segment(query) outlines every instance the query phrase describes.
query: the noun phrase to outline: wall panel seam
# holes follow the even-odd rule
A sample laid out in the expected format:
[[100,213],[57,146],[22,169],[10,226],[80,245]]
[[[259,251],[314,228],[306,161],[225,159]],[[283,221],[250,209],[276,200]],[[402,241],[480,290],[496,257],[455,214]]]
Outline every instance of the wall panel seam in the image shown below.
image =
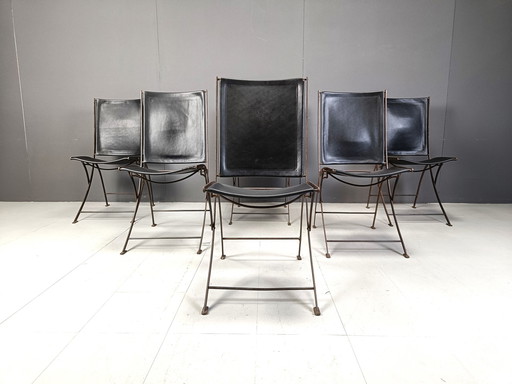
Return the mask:
[[445,144],[447,125],[447,118],[449,107],[450,84],[451,80],[452,68],[453,48],[456,15],[456,11],[457,7],[456,6],[457,0],[454,0],[452,26],[450,45],[450,54],[448,68],[448,76],[446,88],[446,96],[445,100],[446,100],[444,117],[442,138],[441,149],[441,155],[443,156],[445,153]]
[[[16,67],[18,78],[18,83],[20,95],[20,104],[22,116],[22,122],[24,134],[25,149],[26,153],[28,178],[30,187],[32,185],[31,170],[30,158],[29,153],[28,136],[26,122],[23,93],[20,65],[16,33],[16,29],[14,11],[14,7],[13,0],[11,0],[11,19],[13,31],[13,36],[15,53],[16,61]],[[32,190],[32,188],[29,189]]]

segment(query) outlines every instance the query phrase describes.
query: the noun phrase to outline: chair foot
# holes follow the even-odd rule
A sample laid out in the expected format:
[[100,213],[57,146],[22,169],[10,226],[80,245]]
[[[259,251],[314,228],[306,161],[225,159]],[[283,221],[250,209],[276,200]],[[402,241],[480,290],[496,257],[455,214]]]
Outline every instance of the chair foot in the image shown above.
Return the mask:
[[75,224],[79,221],[76,220],[71,223],[74,224]]
[[315,229],[318,227],[315,225],[311,226]]
[[451,227],[453,225],[450,223],[446,223],[446,225]]
[[110,206],[110,204],[105,204],[106,207]]
[[297,255],[297,260],[302,260],[302,257],[299,255]]
[[153,224],[150,226],[155,227],[157,226],[157,224]]
[[197,252],[197,254],[201,254],[202,252],[202,251],[200,248]]
[[403,256],[406,258],[410,258],[408,254],[407,253],[403,253]]
[[376,229],[376,227],[372,225],[370,228],[372,229]]
[[388,226],[393,227],[393,224],[389,223],[388,222]]
[[315,316],[320,316],[321,313],[319,308],[318,307],[314,307],[313,310]]
[[204,306],[202,309],[201,314],[204,315],[208,315],[209,311],[209,307],[208,306]]
[[330,253],[327,253],[325,254],[326,258],[331,258],[331,257]]
[[223,260],[226,259],[226,255],[221,255],[221,258],[219,259]]
[[121,251],[120,255],[123,255],[127,253],[127,250],[122,250],[124,251]]

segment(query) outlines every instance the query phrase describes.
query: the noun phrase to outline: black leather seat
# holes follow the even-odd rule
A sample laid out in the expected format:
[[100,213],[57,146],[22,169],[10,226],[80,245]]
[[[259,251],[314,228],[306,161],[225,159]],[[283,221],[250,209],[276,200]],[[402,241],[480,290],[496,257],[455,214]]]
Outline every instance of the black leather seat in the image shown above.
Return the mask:
[[[72,223],[77,223],[80,215],[84,213],[98,213],[103,211],[83,210],[93,182],[95,172],[97,171],[101,182],[105,205],[109,207],[108,194],[120,194],[120,192],[107,192],[102,174],[102,170],[116,170],[120,167],[136,163],[139,159],[141,134],[140,99],[124,100],[103,99],[95,98],[94,103],[94,156],[72,156],[71,160],[79,161],[83,166],[87,180],[87,187],[83,200]],[[119,211],[109,211],[109,213],[127,213]]]
[[[306,113],[307,109],[306,100],[306,79],[298,79],[263,81],[225,79],[219,78],[217,82],[217,127],[218,143],[217,148],[218,168],[217,181],[210,183],[204,188],[210,207],[212,226],[212,243],[204,305],[202,311],[204,315],[209,312],[208,297],[210,290],[254,290],[258,291],[283,290],[312,290],[314,295],[313,313],[319,315],[311,250],[310,235],[313,203],[308,209],[307,201],[312,201],[318,188],[313,184],[305,181],[304,158]],[[307,237],[312,285],[293,287],[274,286],[270,287],[225,286],[211,285],[215,237],[217,226],[220,230],[221,260],[226,258],[224,243],[230,240],[290,240],[298,241],[297,259],[301,260],[302,229],[304,216],[307,229]],[[266,209],[286,206],[298,200],[302,202],[298,237],[285,237],[281,236],[269,237],[226,236],[223,228],[221,199],[248,208]],[[297,181],[294,185],[268,187],[269,185],[245,187],[223,183],[220,178],[238,178],[241,177],[290,178]]]
[[[132,233],[145,186],[147,185],[150,203],[152,226],[156,226],[153,212],[162,211],[168,212],[174,210],[157,210],[153,208],[154,202],[152,185],[173,184],[186,180],[197,174],[203,178],[205,186],[209,182],[206,161],[207,96],[207,91],[185,92],[158,92],[142,91],[141,95],[142,105],[142,131],[141,164],[120,167],[120,171],[126,171],[134,181],[138,178],[137,199],[132,221],[121,254],[126,253],[129,240],[160,239],[199,239],[198,253],[202,252],[202,244],[206,215],[206,201],[204,210],[202,228],[200,235],[157,237],[133,237]],[[172,169],[162,169],[168,166]]]
[[[394,179],[395,187],[401,174],[410,170],[397,167],[389,167],[386,152],[386,92],[355,93],[345,92],[330,92],[320,91],[319,96],[319,117],[318,121],[319,147],[319,162],[320,166],[319,177],[319,200],[326,251],[326,258],[331,256],[328,245],[329,242],[363,242],[368,240],[346,239],[336,239],[328,238],[325,221],[325,214],[341,214],[346,212],[324,210],[323,201],[324,190],[327,179],[333,179],[350,186],[366,188],[374,184],[378,189],[378,196],[371,227],[375,228],[376,218],[379,200],[385,206],[384,196],[381,189],[385,185],[391,195],[390,181]],[[371,242],[401,242],[404,257],[409,257],[397,221],[392,200],[390,197],[389,203],[397,232],[398,240],[379,239]],[[345,169],[346,164],[359,169]],[[372,166],[368,169],[360,166]]]

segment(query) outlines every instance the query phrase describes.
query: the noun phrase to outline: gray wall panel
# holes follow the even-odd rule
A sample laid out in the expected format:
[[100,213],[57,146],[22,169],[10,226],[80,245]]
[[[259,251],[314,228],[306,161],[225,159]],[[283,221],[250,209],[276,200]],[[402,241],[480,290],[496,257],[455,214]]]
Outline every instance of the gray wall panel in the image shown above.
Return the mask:
[[[317,90],[344,91],[373,91],[387,89],[389,97],[409,97],[432,96],[431,134],[432,152],[439,153],[443,134],[446,97],[448,82],[454,1],[408,0],[376,1],[349,0],[336,2],[324,0],[308,2],[306,10],[305,69],[310,81],[311,124],[316,131],[317,117]],[[325,190],[329,199],[335,201],[364,201],[367,192],[363,189],[343,188],[341,194],[335,194],[340,188],[340,183],[329,183]],[[414,190],[416,177],[403,177],[400,183],[400,190]],[[317,150],[312,144],[310,163],[311,175],[318,171]],[[426,200],[430,198],[428,189],[426,189]]]
[[449,180],[458,188],[452,192],[454,201],[483,202],[512,202],[512,171],[507,159],[512,143],[512,117],[509,94],[512,87],[512,1],[495,0],[483,1],[457,1],[457,11],[454,23],[454,34],[447,109],[445,153],[455,153],[460,159],[454,167],[447,167],[443,182]]
[[[512,56],[511,1],[401,0],[285,0],[281,1],[235,0],[145,0],[49,0],[42,2],[23,0],[1,0],[0,114],[1,176],[10,181],[0,189],[0,200],[80,200],[86,182],[80,164],[68,160],[71,155],[92,154],[92,98],[138,98],[140,90],[186,90],[205,89],[209,90],[210,166],[214,177],[215,76],[266,79],[305,76],[309,77],[309,177],[315,181],[317,176],[316,124],[317,116],[316,94],[318,90],[361,91],[387,89],[390,97],[432,96],[431,135],[431,153],[459,156],[460,162],[447,165],[440,182],[444,200],[456,202],[512,202],[512,176],[504,159],[511,141],[511,116],[506,106],[506,93],[512,84]],[[203,196],[197,182],[186,188],[167,189],[159,194],[159,199],[200,200]],[[364,194],[345,190],[340,196],[329,190],[328,199],[334,201],[354,201],[363,199]],[[122,189],[130,188],[129,183],[113,174],[107,180]],[[413,182],[403,178],[402,189],[412,188]],[[433,195],[427,190],[422,199],[429,201]],[[97,187],[92,198],[101,198]]]
[[[140,89],[157,86],[157,46],[155,36],[155,9],[140,1],[80,1],[52,0],[50,4],[46,2],[14,1],[14,9],[27,134],[33,195],[34,200],[77,200],[82,195],[85,185],[85,179],[80,164],[68,160],[71,155],[92,154],[93,136],[93,98],[137,98],[140,94]],[[92,198],[101,196],[97,193]]]
[[[216,77],[251,79],[276,79],[302,76],[303,4],[295,0],[286,0],[275,2],[265,2],[249,0],[213,1],[194,0],[190,1],[158,1],[158,29],[160,72],[160,83],[158,91],[170,91],[205,89],[209,91],[209,166],[211,178],[215,177],[215,125]],[[171,197],[178,201],[203,198],[200,178],[187,184],[189,188],[183,188],[183,185],[172,185],[160,190],[160,198]]]

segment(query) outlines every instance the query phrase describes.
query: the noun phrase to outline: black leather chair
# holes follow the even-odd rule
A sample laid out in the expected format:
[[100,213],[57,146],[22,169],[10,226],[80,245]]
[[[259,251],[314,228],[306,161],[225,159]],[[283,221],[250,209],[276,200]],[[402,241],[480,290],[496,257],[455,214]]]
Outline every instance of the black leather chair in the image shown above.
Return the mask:
[[[257,291],[312,290],[314,295],[314,315],[320,315],[317,299],[310,240],[311,223],[313,204],[308,207],[308,200],[312,201],[318,188],[313,184],[305,181],[304,159],[306,114],[307,110],[307,79],[296,79],[265,81],[236,80],[219,78],[217,82],[217,148],[218,170],[217,179],[245,177],[286,178],[297,180],[295,184],[282,187],[243,187],[217,181],[209,183],[204,189],[210,206],[212,229],[212,243],[204,304],[202,314],[209,314],[208,297],[210,290],[253,290]],[[216,229],[220,229],[221,260],[226,258],[224,243],[230,240],[271,240],[298,241],[297,259],[301,260],[302,228],[304,220],[307,228],[307,237],[311,275],[311,285],[290,287],[276,286],[270,287],[220,286],[211,284]],[[221,199],[248,208],[269,209],[288,205],[298,200],[302,202],[298,236],[294,237],[279,236],[271,237],[226,236],[223,227]]]
[[207,91],[187,92],[158,92],[142,91],[141,95],[142,105],[142,127],[141,164],[120,167],[120,171],[127,171],[135,185],[135,179],[139,180],[136,197],[137,199],[132,221],[121,254],[126,253],[129,240],[160,239],[199,239],[199,247],[197,253],[201,253],[206,215],[206,201],[204,211],[202,229],[199,236],[142,237],[133,237],[132,233],[145,186],[147,186],[150,203],[152,226],[156,226],[154,212],[162,211],[169,212],[181,210],[155,210],[151,185],[156,184],[172,184],[186,180],[197,174],[204,178],[205,186],[208,182],[208,172],[206,161]]
[[[139,161],[141,133],[140,99],[124,100],[101,99],[97,98],[94,101],[94,156],[72,156],[71,160],[79,161],[84,168],[87,180],[87,187],[83,200],[72,223],[77,223],[80,215],[84,213],[98,213],[103,211],[83,210],[85,204],[89,195],[95,172],[99,174],[106,206],[110,206],[107,195],[112,194],[121,194],[121,192],[107,192],[102,174],[102,170],[116,170],[121,166],[132,164]],[[109,213],[125,213],[128,211],[109,211]]]
[[[382,239],[378,240],[336,239],[328,238],[325,221],[325,214],[334,214],[339,215],[347,212],[324,210],[323,201],[324,189],[327,179],[332,179],[350,186],[367,188],[372,185],[376,186],[378,190],[377,204],[373,213],[373,222],[371,228],[374,230],[379,201],[385,206],[384,195],[381,190],[385,185],[388,191],[388,197],[392,195],[390,181],[394,181],[393,190],[401,174],[410,170],[405,168],[389,167],[387,160],[386,141],[386,91],[366,93],[332,92],[320,91],[319,96],[319,108],[318,130],[319,136],[319,185],[320,189],[319,200],[326,251],[326,257],[331,257],[328,245],[331,242],[400,242],[404,258],[408,256],[395,213],[393,200],[389,197],[389,203],[398,237],[397,240]],[[347,170],[345,165],[349,165],[355,169]],[[364,214],[369,212],[350,212]],[[365,169],[370,165],[372,169]]]
[[416,173],[420,174],[415,194],[399,194],[395,192],[395,196],[414,196],[413,209],[416,207],[424,175],[428,171],[435,196],[442,213],[433,215],[443,215],[448,226],[452,225],[441,202],[437,187],[438,176],[444,164],[457,160],[456,157],[443,156],[431,157],[429,147],[429,122],[430,100],[429,96],[420,98],[388,98],[387,105],[388,154],[390,163],[396,166],[410,168]]

